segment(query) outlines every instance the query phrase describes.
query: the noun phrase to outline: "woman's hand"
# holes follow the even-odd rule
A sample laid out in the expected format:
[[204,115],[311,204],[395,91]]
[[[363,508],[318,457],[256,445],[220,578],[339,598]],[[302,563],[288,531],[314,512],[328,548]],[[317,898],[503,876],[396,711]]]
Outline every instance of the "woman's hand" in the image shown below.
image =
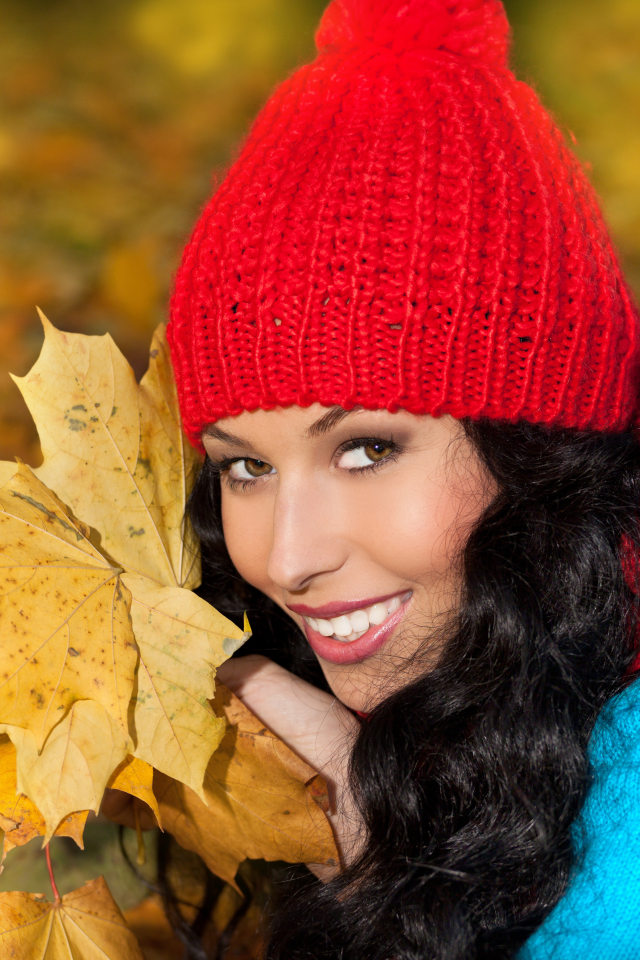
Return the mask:
[[[253,655],[226,661],[217,671],[217,678],[224,684],[280,739],[302,759],[323,776],[328,786],[330,810],[328,815],[342,862],[348,861],[357,853],[361,840],[358,818],[348,790],[347,776],[349,755],[358,730],[358,720],[333,696],[318,689],[262,656]],[[101,811],[110,819],[132,829],[150,830],[157,826],[155,818],[146,803],[118,790],[106,790]],[[338,869],[318,864],[307,865],[324,882],[336,873]]]
[[[329,791],[330,809],[329,816],[342,862],[352,859],[360,846],[359,822],[348,788],[347,778],[349,757],[359,724],[353,714],[332,695],[320,690],[264,657],[252,655],[228,660],[217,671],[217,677],[280,739],[302,759],[325,778]],[[320,879],[327,880],[335,873],[335,869],[319,865],[307,865]]]

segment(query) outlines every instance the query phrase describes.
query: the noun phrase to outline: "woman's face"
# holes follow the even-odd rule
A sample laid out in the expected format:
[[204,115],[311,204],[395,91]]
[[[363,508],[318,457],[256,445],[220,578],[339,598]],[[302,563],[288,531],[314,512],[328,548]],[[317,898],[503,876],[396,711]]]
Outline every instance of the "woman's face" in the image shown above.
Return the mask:
[[221,467],[223,533],[233,563],[244,579],[274,600],[303,630],[335,695],[350,708],[367,712],[388,693],[435,663],[447,615],[456,608],[459,589],[456,555],[473,525],[496,491],[458,421],[446,415],[438,419],[401,412],[330,409],[318,405],[249,412],[218,421],[202,437],[209,457]]

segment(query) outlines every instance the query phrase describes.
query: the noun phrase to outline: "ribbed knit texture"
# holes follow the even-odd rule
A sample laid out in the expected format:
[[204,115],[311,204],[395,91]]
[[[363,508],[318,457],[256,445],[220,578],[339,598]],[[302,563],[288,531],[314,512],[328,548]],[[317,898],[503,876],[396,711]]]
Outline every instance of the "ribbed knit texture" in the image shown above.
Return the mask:
[[245,410],[311,403],[463,416],[532,421],[586,429],[615,430],[628,426],[636,410],[638,387],[638,319],[590,185],[553,122],[529,86],[517,81],[507,67],[508,25],[498,0],[333,0],[317,34],[319,57],[280,85],[259,116],[239,156],[201,216],[177,274],[169,332],[183,418],[194,443],[207,423]]

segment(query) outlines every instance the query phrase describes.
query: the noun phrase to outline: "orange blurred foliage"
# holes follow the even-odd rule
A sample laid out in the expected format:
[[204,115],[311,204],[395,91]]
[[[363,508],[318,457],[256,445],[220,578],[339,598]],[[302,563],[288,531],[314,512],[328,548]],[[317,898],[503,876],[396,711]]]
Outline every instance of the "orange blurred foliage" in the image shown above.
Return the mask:
[[319,0],[109,0],[89,5],[73,0],[0,0],[3,29],[0,38],[0,439],[0,459],[19,456],[31,465],[40,462],[35,429],[8,372],[23,375],[34,361],[42,341],[36,303],[63,329],[94,334],[110,332],[140,376],[145,367],[151,331],[164,318],[171,279],[188,232],[211,189],[211,171],[224,169],[249,122],[278,79],[312,54],[314,28],[323,6]]
[[[103,0],[95,5],[76,0],[0,0],[0,360],[0,458],[39,462],[38,441],[24,404],[7,371],[23,375],[34,361],[43,338],[34,308],[37,303],[59,328],[95,334],[109,331],[140,375],[144,369],[151,331],[165,315],[171,278],[190,228],[211,190],[211,172],[224,170],[251,118],[279,79],[312,55],[314,31],[324,0]],[[564,126],[576,133],[580,155],[589,162],[632,283],[640,290],[640,10],[639,0],[505,0],[515,33],[515,61],[519,74],[534,81]]]
[[[176,936],[166,916],[159,897],[152,895],[124,914],[127,924],[136,936],[145,960],[182,960],[184,953],[184,945]],[[260,960],[264,943],[264,928],[263,907],[253,903],[236,928],[226,949],[225,956],[229,960]],[[241,900],[230,887],[225,887],[219,899],[210,923],[203,938],[208,949],[213,951],[219,939],[219,932],[223,931],[231,919]],[[181,913],[190,923],[196,911],[189,907],[189,890],[181,890],[181,894],[186,903],[182,905]],[[194,902],[200,902],[201,891],[195,891]]]

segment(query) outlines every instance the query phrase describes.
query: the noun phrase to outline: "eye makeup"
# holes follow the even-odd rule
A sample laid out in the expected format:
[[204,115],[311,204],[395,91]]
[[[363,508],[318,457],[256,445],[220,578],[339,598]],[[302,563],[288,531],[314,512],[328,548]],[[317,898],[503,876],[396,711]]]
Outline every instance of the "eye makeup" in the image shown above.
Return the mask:
[[[391,438],[371,436],[367,437],[352,437],[339,445],[332,459],[336,467],[347,471],[351,475],[361,475],[374,472],[390,462],[395,462],[402,451],[402,447]],[[242,457],[237,455],[217,459],[209,457],[213,469],[224,481],[231,490],[245,490],[254,487],[258,482],[276,473],[270,463],[255,457]],[[245,472],[248,476],[233,476],[231,472],[235,464],[242,464]]]
[[[353,475],[373,472],[388,463],[396,461],[402,452],[402,447],[391,438],[373,437],[366,438],[362,437],[354,437],[340,446],[335,454],[338,459],[338,466],[349,471]],[[364,457],[369,459],[369,463],[360,462]],[[360,457],[356,454],[362,450]],[[343,459],[346,463],[340,463]],[[354,454],[350,458],[349,454]]]

